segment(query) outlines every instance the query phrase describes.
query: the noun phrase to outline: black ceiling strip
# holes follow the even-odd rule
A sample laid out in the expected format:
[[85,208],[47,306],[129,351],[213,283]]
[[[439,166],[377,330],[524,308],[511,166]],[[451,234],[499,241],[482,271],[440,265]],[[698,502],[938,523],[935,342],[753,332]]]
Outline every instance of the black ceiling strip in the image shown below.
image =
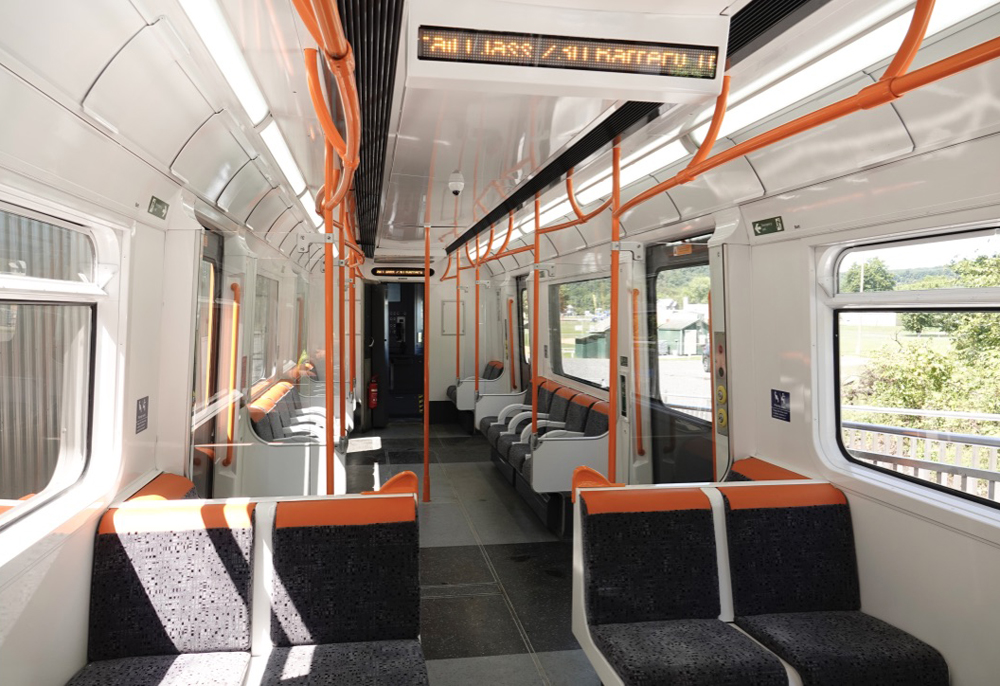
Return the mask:
[[[657,116],[661,104],[653,103],[629,102],[556,158],[446,248],[449,254],[514,211],[518,210],[533,199],[536,193],[540,194],[562,179],[567,171],[609,146],[616,136],[624,136]],[[767,42],[830,0],[754,0],[735,15],[731,20],[727,61],[731,65],[745,58]]]
[[359,165],[354,178],[354,185],[358,206],[359,243],[367,256],[373,257],[378,225],[387,141],[402,21],[403,0],[337,0],[347,39],[355,53],[356,75],[361,109],[362,136]]

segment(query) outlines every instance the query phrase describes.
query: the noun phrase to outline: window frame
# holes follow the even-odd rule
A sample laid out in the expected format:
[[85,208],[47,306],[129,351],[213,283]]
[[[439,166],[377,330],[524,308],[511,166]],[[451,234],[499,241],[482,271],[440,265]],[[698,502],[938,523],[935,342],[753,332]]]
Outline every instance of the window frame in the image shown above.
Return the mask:
[[[608,387],[602,386],[589,380],[566,373],[563,369],[561,346],[561,337],[559,337],[559,345],[556,344],[555,332],[561,332],[561,313],[558,306],[558,300],[553,307],[553,292],[558,299],[558,289],[565,285],[592,281],[607,280],[610,286],[611,276],[609,274],[596,276],[591,275],[585,278],[561,280],[557,282],[551,282],[540,284],[548,287],[549,333],[548,339],[551,350],[549,357],[549,365],[553,375],[565,378],[584,385],[607,393],[611,393],[610,380]],[[610,370],[610,357],[609,359],[609,372]]]
[[[819,284],[826,295],[819,300],[829,309],[829,330],[832,358],[831,388],[825,393],[816,395],[818,403],[820,395],[832,398],[834,441],[840,456],[851,467],[857,465],[869,473],[876,473],[948,496],[949,500],[954,499],[988,507],[994,515],[1000,508],[999,502],[866,462],[851,455],[843,441],[841,397],[840,328],[840,315],[844,313],[891,312],[895,313],[918,312],[969,313],[987,312],[1000,314],[1000,308],[997,304],[1000,288],[950,288],[927,290],[874,291],[859,293],[839,293],[840,266],[849,253],[918,244],[932,244],[997,231],[998,227],[995,221],[950,232],[945,226],[908,238],[886,239],[826,246],[819,258],[826,264],[818,272],[823,275]],[[919,497],[919,490],[913,493]]]
[[[109,374],[117,380],[117,364],[101,359],[108,354],[97,335],[99,327],[109,328],[109,324],[119,320],[118,312],[105,311],[110,295],[99,282],[112,280],[119,275],[117,269],[120,256],[107,254],[118,241],[109,227],[87,226],[38,211],[0,201],[0,210],[81,234],[89,241],[93,256],[93,281],[81,281],[44,278],[13,274],[0,274],[0,304],[20,305],[85,307],[90,310],[89,324],[90,328],[89,342],[86,423],[83,440],[84,445],[80,472],[73,481],[56,490],[47,493],[48,484],[38,494],[6,513],[7,519],[0,523],[0,535],[6,536],[8,531],[20,525],[30,516],[60,500],[70,492],[91,479],[94,472],[95,432],[97,408],[95,402],[100,373]],[[115,412],[101,411],[102,419],[113,419]],[[113,351],[117,351],[117,344],[111,344]]]
[[530,330],[531,326],[529,288],[526,279],[523,284],[519,284],[518,294],[519,329],[521,334],[519,337],[520,360],[523,365],[531,365],[530,354],[526,354],[526,350],[530,352]]
[[[258,272],[254,278],[253,311],[253,319],[250,330],[250,356],[248,373],[249,377],[246,381],[248,392],[257,383],[270,380],[279,373],[278,354],[278,338],[281,280],[272,276],[265,272]],[[254,342],[257,332],[257,301],[260,294],[259,279],[265,279],[273,283],[273,299],[268,299],[266,322],[264,322],[263,376],[257,378],[253,372],[254,358]]]

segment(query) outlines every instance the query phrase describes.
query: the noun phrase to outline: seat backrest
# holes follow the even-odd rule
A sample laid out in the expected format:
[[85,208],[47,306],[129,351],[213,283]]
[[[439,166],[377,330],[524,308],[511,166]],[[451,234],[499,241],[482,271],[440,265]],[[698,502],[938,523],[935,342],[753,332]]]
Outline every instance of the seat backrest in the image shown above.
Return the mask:
[[590,409],[598,400],[585,394],[577,394],[572,398],[567,412],[565,421],[566,425],[566,431],[583,432],[585,428]]
[[250,650],[251,555],[254,505],[205,504],[196,501],[108,510],[100,521],[95,542],[91,591],[88,656],[91,661],[153,655]]
[[488,362],[484,371],[483,379],[488,380],[493,380],[498,378],[502,375],[504,367],[503,363],[497,360],[493,360]]
[[769,486],[720,487],[725,500],[727,530],[735,614],[739,616],[772,613],[824,611],[848,611],[861,609],[855,549],[850,512],[846,498],[841,491],[829,484],[789,484]]
[[584,431],[585,435],[591,437],[599,436],[608,433],[609,427],[609,407],[607,402],[599,401],[592,405],[589,411]]
[[556,391],[561,387],[551,380],[545,380],[539,385],[538,398],[538,413],[548,413]]
[[146,501],[192,499],[198,498],[194,483],[190,480],[183,476],[167,473],[161,473],[130,497],[126,501]]
[[755,457],[751,457],[735,461],[725,479],[726,482],[736,482],[778,480],[799,480],[807,478],[799,474]]
[[567,387],[560,387],[555,393],[548,411],[550,421],[564,422],[570,406],[570,402],[577,392]]
[[698,488],[674,489],[619,489],[583,492],[581,506],[585,604],[589,624],[599,624],[717,618],[720,612],[718,571],[712,510],[708,497]]
[[277,505],[273,538],[274,578],[272,592],[271,638],[274,645],[283,646],[385,640],[412,639],[418,637],[420,600],[418,561],[418,539],[415,501],[412,495],[283,502]]

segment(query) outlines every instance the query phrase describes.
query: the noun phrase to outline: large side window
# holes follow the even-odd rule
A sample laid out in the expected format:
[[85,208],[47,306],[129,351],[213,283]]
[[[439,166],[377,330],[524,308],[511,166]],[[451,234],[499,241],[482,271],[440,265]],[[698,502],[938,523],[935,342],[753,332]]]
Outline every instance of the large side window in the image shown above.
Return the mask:
[[530,364],[531,358],[531,330],[529,313],[528,290],[526,286],[520,288],[519,293],[519,307],[520,313],[522,334],[521,338],[522,342],[522,347],[521,352],[522,360],[525,365]]
[[551,321],[550,327],[552,352],[551,359],[555,373],[604,389],[609,388],[610,277],[552,285],[549,289]]
[[[81,232],[0,209],[0,282],[11,289],[37,284],[37,279],[47,280],[45,301],[0,298],[0,527],[14,519],[25,505],[44,502],[76,482],[84,472],[89,454],[93,363],[95,306],[91,303],[74,302],[77,283],[93,283],[95,256],[91,237]],[[66,291],[65,297],[58,296],[62,286]]]
[[277,353],[276,349],[278,282],[274,279],[259,275],[256,279],[256,287],[254,303],[253,333],[251,378],[253,383],[271,377],[276,371]]
[[998,454],[1000,447],[1000,307],[1000,235],[993,231],[936,239],[863,247],[844,252],[838,267],[835,319],[840,444],[850,460],[996,506],[1000,501]]

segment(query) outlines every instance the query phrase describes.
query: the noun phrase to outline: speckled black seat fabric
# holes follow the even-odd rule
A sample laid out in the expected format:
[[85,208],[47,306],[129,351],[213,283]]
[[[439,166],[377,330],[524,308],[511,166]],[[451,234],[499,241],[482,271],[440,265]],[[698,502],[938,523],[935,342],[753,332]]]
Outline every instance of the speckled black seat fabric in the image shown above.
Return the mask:
[[523,472],[523,468],[526,458],[531,454],[531,449],[529,443],[518,443],[512,445],[508,453],[507,460],[516,470]]
[[[538,397],[538,413],[544,413],[548,412],[556,389],[559,387],[553,383],[548,381],[539,386]],[[486,434],[488,442],[499,451],[499,439],[503,433],[507,431],[509,426],[509,420],[502,427],[498,425],[490,427]],[[526,392],[526,399],[523,404],[528,405],[530,410],[532,399],[532,392],[530,388]]]
[[457,402],[457,385],[449,385],[446,391],[447,396],[453,403]]
[[865,686],[872,683],[881,686],[946,686],[950,683],[948,667],[940,653],[929,645],[885,622],[860,612],[835,611],[770,614],[736,618],[736,624],[782,658],[794,666],[802,678],[804,686]]
[[239,686],[243,683],[245,671],[250,660],[249,653],[214,652],[125,658],[90,663],[69,681],[67,686]]
[[253,505],[205,505],[197,501],[185,501],[168,510],[150,509],[109,510],[100,521],[95,542],[91,591],[88,656],[91,662],[69,682],[74,686],[94,684],[126,684],[215,685],[240,684],[250,656],[250,596],[252,573]]
[[802,675],[804,686],[903,686],[948,686],[948,665],[935,649],[889,624],[860,612],[860,594],[850,510],[845,495],[830,484],[804,484],[755,488],[721,488],[725,502],[731,572],[736,624],[791,664]]
[[[479,427],[482,434],[489,439],[492,425],[498,422],[498,416],[491,416],[481,419]],[[510,405],[522,405],[530,408],[532,399],[532,394],[530,388],[523,393],[519,399],[514,399]],[[497,437],[504,429],[499,426],[495,427]],[[502,424],[505,428],[509,423],[509,418]],[[490,443],[495,443],[495,440]]]
[[672,685],[676,684],[714,686],[787,686],[788,678],[780,661],[737,630],[715,618],[600,625],[590,628],[595,643],[627,686]]
[[604,491],[583,493],[581,500],[585,607],[590,631],[596,645],[628,686],[666,685],[703,686],[786,686],[787,674],[778,659],[730,626],[717,619],[720,609],[717,562],[712,508],[707,497],[700,489],[685,488],[668,490]]
[[[558,389],[552,396],[548,409],[548,421],[565,422],[570,405],[575,392],[563,387]],[[511,447],[515,444],[520,442],[520,433],[500,434],[495,446],[501,457],[510,462]],[[523,455],[520,462],[523,463]]]
[[425,686],[429,683],[424,659],[419,640],[399,640],[275,648],[270,655],[262,682],[262,686],[285,686],[292,684],[299,686]]

